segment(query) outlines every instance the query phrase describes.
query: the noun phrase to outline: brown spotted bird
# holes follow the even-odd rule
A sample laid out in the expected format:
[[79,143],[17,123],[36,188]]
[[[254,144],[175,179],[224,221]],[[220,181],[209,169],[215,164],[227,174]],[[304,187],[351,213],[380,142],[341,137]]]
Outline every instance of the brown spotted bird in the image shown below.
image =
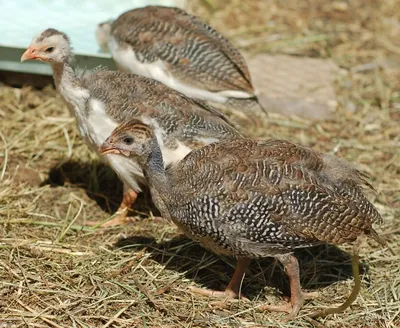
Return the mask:
[[99,25],[96,32],[98,42],[101,47],[110,51],[115,61],[121,70],[153,78],[178,91],[192,98],[218,103],[223,107],[236,113],[254,114],[263,113],[263,109],[259,104],[245,60],[236,48],[224,37],[218,32],[198,18],[181,9],[161,6],[148,6],[126,12],[112,22],[106,22]]
[[[155,131],[166,166],[181,159],[193,149],[219,140],[241,137],[238,131],[233,127],[223,115],[213,108],[199,101],[192,100],[157,81],[141,76],[133,74],[99,69],[92,72],[78,75],[72,65],[73,56],[70,41],[67,35],[54,29],[48,29],[34,37],[30,46],[22,56],[20,61],[31,60],[39,60],[47,62],[52,66],[56,88],[66,102],[71,113],[76,119],[79,132],[90,148],[97,152],[98,148],[119,124],[135,117],[139,118],[155,127]],[[103,158],[118,175],[124,184],[124,196],[116,218],[104,225],[113,225],[118,224],[125,220],[128,208],[132,205],[146,181],[143,177],[143,173],[139,164],[125,157],[108,155]]]
[[153,199],[164,218],[172,220],[186,235],[217,254],[237,257],[238,263],[234,274],[225,291],[220,292],[203,289],[194,290],[202,294],[232,298],[239,296],[241,282],[250,260],[265,257],[276,257],[284,266],[290,282],[291,302],[283,305],[267,305],[265,309],[288,312],[291,318],[295,317],[303,305],[304,295],[300,287],[298,262],[293,254],[294,250],[324,243],[340,244],[354,241],[361,235],[368,235],[379,241],[379,237],[372,227],[373,223],[381,223],[382,219],[375,207],[367,200],[362,189],[363,185],[370,186],[364,175],[343,160],[287,141],[279,140],[257,141],[243,138],[218,142],[190,152],[185,158],[165,169],[162,152],[153,128],[135,119],[118,127],[99,149],[102,154],[113,154],[139,163],[149,184]]

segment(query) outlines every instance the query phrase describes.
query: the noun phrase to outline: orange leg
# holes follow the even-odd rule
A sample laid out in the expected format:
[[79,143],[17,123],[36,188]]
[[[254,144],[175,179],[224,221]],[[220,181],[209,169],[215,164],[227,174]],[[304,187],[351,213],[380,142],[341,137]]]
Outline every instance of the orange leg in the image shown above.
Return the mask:
[[[100,227],[108,227],[120,225],[125,224],[127,221],[127,216],[129,208],[130,208],[135,201],[137,197],[138,193],[135,190],[126,188],[124,186],[124,189],[123,198],[120,206],[116,213],[118,214],[112,219],[102,224]],[[86,225],[93,226],[98,226],[100,222],[96,221],[86,221]]]
[[118,210],[117,209],[117,214],[112,220],[108,221],[101,225],[101,227],[107,227],[121,225],[127,223],[127,217],[128,211],[132,204],[136,201],[138,194],[135,190],[131,189],[126,189],[128,190],[124,190],[123,197],[122,201]]
[[198,294],[205,295],[211,297],[225,298],[225,299],[244,298],[241,294],[240,289],[242,280],[244,276],[246,270],[251,260],[247,258],[240,258],[239,256],[236,269],[231,280],[225,290],[226,291],[217,291],[201,288],[191,287],[191,291]]
[[289,315],[288,319],[293,319],[297,315],[299,311],[302,307],[304,302],[305,296],[301,290],[299,274],[299,266],[296,257],[290,254],[276,256],[284,266],[287,274],[289,278],[291,295],[290,301],[291,302],[283,305],[265,305],[260,308],[260,310],[276,311],[281,312],[289,312]]

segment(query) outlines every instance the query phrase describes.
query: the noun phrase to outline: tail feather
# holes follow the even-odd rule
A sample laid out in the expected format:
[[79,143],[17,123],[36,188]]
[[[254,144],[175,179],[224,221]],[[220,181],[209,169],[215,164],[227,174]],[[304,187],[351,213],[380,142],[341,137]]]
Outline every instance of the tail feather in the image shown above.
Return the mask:
[[229,98],[227,102],[223,103],[209,102],[212,106],[227,114],[235,124],[239,131],[246,135],[250,126],[258,127],[263,125],[259,123],[267,119],[268,115],[266,109],[260,105],[256,96],[250,98]]
[[267,116],[268,117],[269,115],[267,109],[263,106],[261,104],[259,100],[258,96],[255,96],[255,99],[257,103],[261,109]]
[[246,114],[247,115],[254,115],[254,114],[258,115],[262,113],[268,117],[268,113],[267,111],[260,103],[257,96],[254,96],[250,98],[229,98],[225,105],[231,108],[242,112]]
[[371,229],[369,232],[369,236],[370,236],[378,243],[382,246],[385,247],[387,243],[386,242],[384,239],[382,239],[374,229]]

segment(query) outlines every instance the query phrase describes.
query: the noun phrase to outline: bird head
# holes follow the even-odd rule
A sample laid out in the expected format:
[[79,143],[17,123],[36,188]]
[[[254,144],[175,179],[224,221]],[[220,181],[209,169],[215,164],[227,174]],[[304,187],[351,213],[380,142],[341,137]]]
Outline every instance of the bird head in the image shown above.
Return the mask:
[[134,119],[117,127],[99,148],[100,155],[111,154],[115,154],[127,157],[136,157],[140,159],[146,160],[152,151],[153,144],[156,140],[152,128],[140,121],[141,120]]
[[70,41],[67,35],[55,29],[49,28],[40,33],[35,37],[33,39],[29,47],[23,54],[21,58],[21,62],[28,60],[38,60],[46,62],[62,63],[69,60],[71,56],[71,48]]
[[110,39],[111,35],[111,30],[113,21],[111,20],[105,22],[98,24],[98,25],[96,29],[96,39],[102,51],[105,52],[109,50],[108,47],[108,43]]

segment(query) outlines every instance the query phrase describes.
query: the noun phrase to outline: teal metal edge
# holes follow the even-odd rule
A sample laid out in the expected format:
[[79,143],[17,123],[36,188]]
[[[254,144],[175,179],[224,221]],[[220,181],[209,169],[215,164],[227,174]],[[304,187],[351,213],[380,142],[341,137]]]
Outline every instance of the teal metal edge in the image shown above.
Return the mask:
[[[0,70],[5,71],[11,71],[23,73],[28,73],[44,75],[52,75],[52,70],[49,64],[37,61],[30,61],[22,63],[20,61],[21,56],[26,49],[4,46],[0,46]],[[99,66],[104,66],[110,68],[108,69],[116,70],[117,68],[115,63],[109,54],[100,54],[97,56],[91,56],[83,54],[76,54],[74,65],[80,69],[86,69],[90,70]]]

